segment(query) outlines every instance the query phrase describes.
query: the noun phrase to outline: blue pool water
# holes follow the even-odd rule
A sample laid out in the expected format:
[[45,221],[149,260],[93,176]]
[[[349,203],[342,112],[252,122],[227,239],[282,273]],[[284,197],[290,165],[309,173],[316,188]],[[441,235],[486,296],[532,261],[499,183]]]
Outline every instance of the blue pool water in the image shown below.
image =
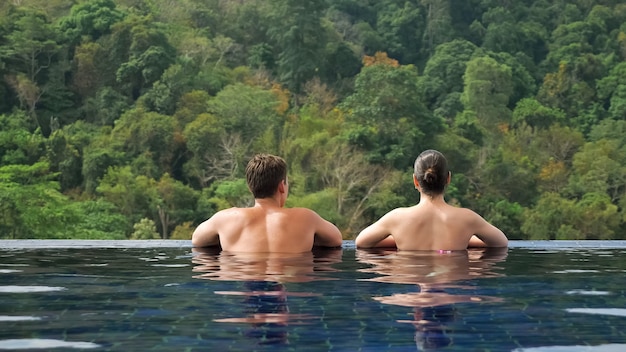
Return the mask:
[[267,255],[234,255],[211,250],[195,251],[184,241],[65,242],[61,241],[0,241],[0,350],[189,351],[531,351],[626,351],[626,263],[622,259],[626,249],[626,242],[512,242],[508,251],[473,251],[454,253],[410,253],[380,250],[370,251],[355,250],[350,241],[340,250],[317,250],[309,254],[295,256]]

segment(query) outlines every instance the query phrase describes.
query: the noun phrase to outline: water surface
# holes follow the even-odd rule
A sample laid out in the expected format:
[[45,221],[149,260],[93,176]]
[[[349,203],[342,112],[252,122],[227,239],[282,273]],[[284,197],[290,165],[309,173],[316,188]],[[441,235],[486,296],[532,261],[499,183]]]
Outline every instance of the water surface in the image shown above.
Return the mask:
[[0,349],[28,350],[193,351],[405,351],[428,350],[457,351],[586,351],[590,346],[599,351],[626,351],[626,316],[624,247],[594,248],[514,247],[504,251],[476,251],[441,253],[408,253],[385,250],[359,251],[349,247],[342,250],[319,250],[301,255],[240,255],[212,250],[195,251],[188,247],[170,248],[16,248],[0,248]]

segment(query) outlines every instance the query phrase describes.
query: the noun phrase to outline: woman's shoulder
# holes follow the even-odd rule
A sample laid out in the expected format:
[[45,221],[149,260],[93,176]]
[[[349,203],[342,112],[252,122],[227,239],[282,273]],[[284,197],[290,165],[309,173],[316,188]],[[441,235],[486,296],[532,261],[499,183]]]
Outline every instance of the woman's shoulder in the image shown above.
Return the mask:
[[464,213],[469,214],[475,213],[474,211],[469,208],[457,206],[451,205],[448,207],[453,211],[460,213]]
[[450,211],[454,212],[454,216],[458,219],[468,221],[475,221],[483,218],[479,215],[479,214],[472,210],[473,209],[462,207],[457,207],[451,206]]
[[419,211],[419,209],[416,205],[411,207],[400,207],[393,209],[386,214],[385,216],[393,217],[398,216],[405,216],[408,214],[414,213]]

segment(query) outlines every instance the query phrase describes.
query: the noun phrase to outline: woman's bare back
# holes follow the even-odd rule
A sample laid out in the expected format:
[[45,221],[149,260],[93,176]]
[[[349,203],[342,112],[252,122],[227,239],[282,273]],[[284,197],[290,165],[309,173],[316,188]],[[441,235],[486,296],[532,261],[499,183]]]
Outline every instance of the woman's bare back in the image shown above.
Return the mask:
[[400,209],[394,216],[398,217],[393,221],[391,232],[396,242],[398,248],[410,250],[459,250],[466,249],[469,240],[473,234],[471,225],[473,217],[466,209],[453,207],[446,204],[433,205],[432,203],[423,203],[412,207]]
[[431,200],[423,201],[413,207],[393,209],[379,220],[362,231],[355,240],[357,247],[367,248],[376,246],[389,236],[393,237],[396,247],[401,250],[465,250],[474,234],[488,246],[500,247],[507,245],[508,241],[502,232],[471,210],[464,208],[460,208],[449,205],[442,198],[438,200]]
[[441,152],[431,149],[423,152],[417,157],[414,165],[413,182],[415,187],[420,193],[420,202],[415,206],[408,208],[399,208],[391,211],[374,223],[359,233],[355,240],[355,246],[365,248],[394,246],[401,250],[465,250],[471,242],[472,246],[504,247],[508,246],[508,240],[502,231],[489,223],[476,213],[466,208],[459,208],[448,205],[444,198],[444,192],[451,179],[451,173],[448,168],[447,161]]

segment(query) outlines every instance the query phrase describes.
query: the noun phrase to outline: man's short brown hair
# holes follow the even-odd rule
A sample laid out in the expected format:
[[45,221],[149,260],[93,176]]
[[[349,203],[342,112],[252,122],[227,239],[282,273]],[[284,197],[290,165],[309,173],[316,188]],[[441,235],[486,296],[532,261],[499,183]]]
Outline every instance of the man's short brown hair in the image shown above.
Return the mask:
[[248,186],[254,197],[256,199],[272,197],[276,191],[281,181],[286,180],[287,174],[287,168],[285,160],[280,157],[268,154],[256,154],[248,163],[246,169],[246,178]]

